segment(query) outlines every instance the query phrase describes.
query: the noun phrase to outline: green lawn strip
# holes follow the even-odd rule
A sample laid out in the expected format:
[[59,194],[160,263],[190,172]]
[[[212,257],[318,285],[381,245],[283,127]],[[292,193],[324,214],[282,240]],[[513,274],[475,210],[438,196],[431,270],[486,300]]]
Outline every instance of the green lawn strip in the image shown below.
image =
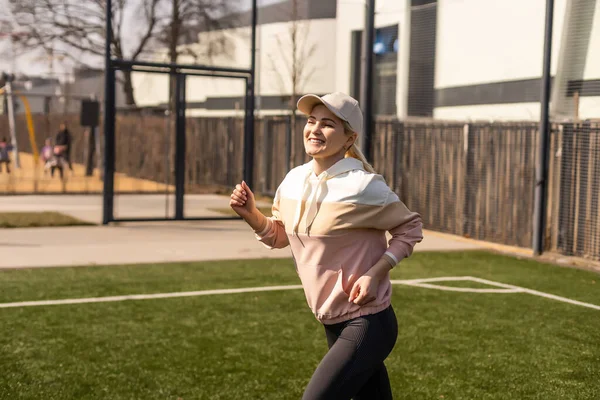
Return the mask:
[[[0,310],[3,322],[0,326],[0,398],[155,399],[281,399],[300,398],[313,370],[327,350],[323,329],[308,310],[302,292],[298,290],[141,301]],[[393,301],[399,323],[399,335],[395,349],[386,362],[396,399],[597,399],[600,394],[600,321],[596,311],[522,294],[484,294],[448,292],[404,286],[394,292]]]
[[[0,302],[107,296],[129,294],[173,292],[212,289],[300,284],[291,259],[260,259],[231,261],[92,267],[75,267],[0,271]],[[392,270],[392,279],[410,279],[446,276],[472,276],[525,287],[600,305],[600,277],[597,273],[539,263],[532,260],[519,260],[511,257],[483,252],[461,252],[433,253],[416,253]],[[439,284],[452,285],[446,282]]]
[[94,225],[92,223],[80,220],[71,216],[56,212],[2,212],[0,215],[0,228],[18,228],[41,227],[52,227],[75,226],[87,226]]
[[[237,212],[236,214],[231,208],[210,208],[207,210],[218,212],[225,215],[232,216],[237,216]],[[273,214],[271,213],[272,209],[271,206],[267,207],[258,207],[258,210],[266,216],[269,217]]]

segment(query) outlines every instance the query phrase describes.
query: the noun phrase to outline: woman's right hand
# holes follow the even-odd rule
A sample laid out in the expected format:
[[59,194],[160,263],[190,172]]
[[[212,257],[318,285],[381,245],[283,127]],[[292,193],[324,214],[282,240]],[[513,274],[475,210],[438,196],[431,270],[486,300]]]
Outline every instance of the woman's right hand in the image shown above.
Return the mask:
[[247,217],[251,215],[255,212],[256,208],[256,203],[254,195],[246,183],[242,180],[241,184],[237,184],[231,195],[230,202],[230,206],[237,214],[243,218]]

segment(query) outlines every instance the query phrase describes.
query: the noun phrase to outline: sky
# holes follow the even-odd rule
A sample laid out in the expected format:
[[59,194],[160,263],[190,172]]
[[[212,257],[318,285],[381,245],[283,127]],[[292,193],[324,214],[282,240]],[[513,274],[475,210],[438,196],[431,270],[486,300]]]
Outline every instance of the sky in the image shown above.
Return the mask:
[[[0,72],[7,72],[16,71],[24,74],[33,76],[38,75],[48,75],[50,71],[50,61],[40,52],[14,57],[11,49],[10,40],[5,37],[0,37]],[[0,21],[10,19],[7,0],[0,0]],[[70,67],[63,67],[59,61],[55,61],[53,70],[56,75],[64,76]],[[258,0],[259,7],[281,2],[286,0]],[[244,0],[241,6],[241,10],[250,9],[252,4],[251,0]],[[229,0],[238,4],[240,0]]]

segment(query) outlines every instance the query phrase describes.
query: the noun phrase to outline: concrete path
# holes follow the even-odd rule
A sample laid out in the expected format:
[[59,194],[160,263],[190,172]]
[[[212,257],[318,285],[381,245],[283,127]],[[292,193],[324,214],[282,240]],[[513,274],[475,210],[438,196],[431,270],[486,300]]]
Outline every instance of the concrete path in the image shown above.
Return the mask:
[[[256,240],[250,228],[241,221],[209,221],[205,222],[171,223],[127,224],[123,226],[9,229],[0,230],[0,249],[2,253],[0,260],[0,268],[98,265],[211,260],[255,258],[285,258],[291,256],[289,249],[269,250]],[[462,250],[481,248],[476,245],[427,234],[423,242],[416,247],[415,251]]]
[[[48,228],[0,229],[0,268],[101,265],[255,258],[283,258],[291,256],[289,249],[269,250],[256,240],[251,230],[243,221],[226,221],[178,222],[156,223],[131,223],[113,226]],[[9,196],[0,198],[0,211],[38,211],[51,210],[63,212],[88,221],[99,222],[101,218],[101,200],[99,196]],[[124,216],[164,216],[165,196],[119,196],[115,203],[117,211]],[[481,248],[481,245],[427,231],[424,241],[416,247],[415,251],[462,250]],[[226,196],[208,195],[186,196],[186,214],[199,216],[221,215],[209,209],[227,207],[228,200]]]

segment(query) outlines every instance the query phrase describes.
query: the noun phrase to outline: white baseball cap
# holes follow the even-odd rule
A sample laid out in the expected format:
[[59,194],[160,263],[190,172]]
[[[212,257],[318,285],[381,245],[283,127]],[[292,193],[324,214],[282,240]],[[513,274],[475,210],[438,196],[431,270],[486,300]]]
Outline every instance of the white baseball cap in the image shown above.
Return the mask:
[[357,100],[346,94],[339,92],[327,94],[322,97],[312,94],[308,94],[301,97],[297,104],[299,111],[308,116],[314,107],[321,104],[325,106],[339,118],[347,122],[354,132],[361,135],[363,128],[363,115]]

